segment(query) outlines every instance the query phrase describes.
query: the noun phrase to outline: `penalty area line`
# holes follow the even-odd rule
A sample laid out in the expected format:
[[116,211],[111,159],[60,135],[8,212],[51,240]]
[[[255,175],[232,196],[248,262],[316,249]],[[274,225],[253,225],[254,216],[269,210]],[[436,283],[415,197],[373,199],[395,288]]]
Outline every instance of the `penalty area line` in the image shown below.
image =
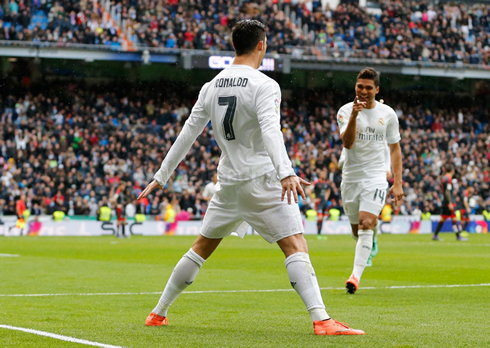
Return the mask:
[[[38,297],[61,296],[109,296],[132,295],[153,295],[160,294],[163,292],[159,291],[160,292],[134,292],[112,293],[63,293],[41,294],[0,294],[0,297]],[[427,285],[390,286],[384,287],[360,287],[359,290],[381,290],[404,289],[442,288],[452,288],[475,287],[490,287],[490,283],[482,283],[478,284],[449,284]],[[294,289],[252,289],[248,290],[213,290],[191,291],[185,291],[181,294],[202,294],[225,293],[255,293],[278,292],[283,292],[294,291]],[[341,290],[345,291],[345,287],[322,287],[321,290]]]
[[107,348],[122,348],[121,346],[117,346],[106,344],[85,340],[57,334],[50,333],[48,332],[19,327],[12,326],[6,325],[1,325],[0,323],[0,328],[11,330],[20,331],[32,334],[38,335],[69,342],[82,344],[92,346]]

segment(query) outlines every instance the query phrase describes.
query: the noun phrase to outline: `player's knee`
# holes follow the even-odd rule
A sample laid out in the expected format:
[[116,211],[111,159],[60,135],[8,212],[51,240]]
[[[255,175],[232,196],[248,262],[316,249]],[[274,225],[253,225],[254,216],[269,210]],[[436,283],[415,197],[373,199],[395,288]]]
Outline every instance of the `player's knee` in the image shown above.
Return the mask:
[[359,221],[359,229],[367,230],[371,230],[374,229],[375,225],[376,225],[376,221],[373,219],[368,219],[368,218]]
[[277,243],[283,252],[286,258],[293,254],[300,252],[308,253],[307,243],[305,239],[302,234],[295,234],[297,235],[290,236],[280,240]]

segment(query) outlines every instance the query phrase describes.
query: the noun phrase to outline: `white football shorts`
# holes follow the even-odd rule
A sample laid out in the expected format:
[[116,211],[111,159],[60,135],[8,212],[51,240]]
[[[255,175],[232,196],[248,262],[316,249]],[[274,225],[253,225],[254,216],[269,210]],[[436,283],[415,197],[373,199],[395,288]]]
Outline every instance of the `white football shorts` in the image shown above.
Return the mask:
[[269,243],[274,243],[286,237],[305,232],[298,205],[292,196],[292,205],[287,204],[287,197],[281,202],[282,187],[275,171],[254,179],[227,186],[218,185],[217,189],[211,200],[205,215],[201,229],[201,234],[207,238],[216,239],[229,236],[233,232],[237,232],[242,238],[248,227],[247,223]]
[[348,183],[341,182],[341,192],[345,215],[347,215],[351,224],[359,224],[359,212],[364,211],[378,216],[385,204],[387,193],[388,184],[386,181],[382,182],[372,182],[368,181],[364,182]]

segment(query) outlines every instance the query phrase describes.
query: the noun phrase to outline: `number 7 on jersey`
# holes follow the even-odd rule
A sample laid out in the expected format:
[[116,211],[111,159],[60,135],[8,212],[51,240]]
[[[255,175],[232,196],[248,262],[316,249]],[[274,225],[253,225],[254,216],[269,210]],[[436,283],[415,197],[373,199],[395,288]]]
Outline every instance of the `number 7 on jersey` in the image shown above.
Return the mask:
[[236,109],[237,100],[237,96],[229,96],[225,97],[218,97],[218,104],[221,106],[227,106],[225,116],[223,122],[224,135],[226,140],[235,140],[235,136],[233,128],[233,121]]

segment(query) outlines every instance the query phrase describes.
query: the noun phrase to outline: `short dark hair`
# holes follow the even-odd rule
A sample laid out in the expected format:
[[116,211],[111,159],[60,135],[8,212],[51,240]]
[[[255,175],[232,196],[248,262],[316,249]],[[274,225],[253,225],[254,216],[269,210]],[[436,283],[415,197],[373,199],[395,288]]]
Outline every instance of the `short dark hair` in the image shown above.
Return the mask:
[[232,39],[235,50],[237,56],[244,55],[251,53],[255,48],[259,42],[265,40],[265,25],[260,22],[256,20],[242,20],[235,25],[232,30]]
[[357,77],[357,80],[362,79],[366,79],[373,80],[376,87],[380,86],[379,85],[379,75],[376,71],[375,69],[368,67],[360,71],[360,72]]
[[446,173],[450,173],[450,172],[454,171],[454,166],[450,163],[446,163],[444,167],[446,172]]

